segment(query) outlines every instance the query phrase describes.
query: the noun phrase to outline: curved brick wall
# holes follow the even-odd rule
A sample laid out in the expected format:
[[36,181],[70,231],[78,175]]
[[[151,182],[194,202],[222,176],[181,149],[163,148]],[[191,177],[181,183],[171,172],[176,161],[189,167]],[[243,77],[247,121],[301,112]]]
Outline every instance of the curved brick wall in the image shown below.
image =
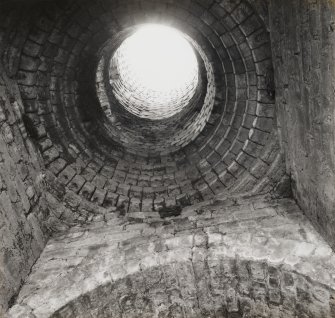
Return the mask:
[[125,218],[110,217],[85,227],[76,227],[51,239],[33,269],[14,306],[9,313],[9,318],[28,317],[36,318],[51,317],[55,318],[66,317],[77,318],[96,317],[182,317],[273,318],[277,317],[288,318],[333,318],[335,314],[335,254],[307,220],[292,199],[273,200],[268,196],[235,197],[208,205],[203,203],[184,209],[179,217],[161,219],[154,213],[131,212]]
[[[112,123],[107,123],[108,132],[113,140],[124,145],[126,151],[136,154],[142,154],[142,157],[165,155],[175,152],[192,141],[195,140],[204,127],[210,116],[213,108],[215,95],[215,78],[213,72],[213,68],[210,63],[204,52],[198,44],[190,39],[191,43],[198,54],[199,69],[200,77],[190,99],[188,98],[180,100],[173,108],[181,109],[178,112],[161,120],[154,119],[148,120],[149,118],[144,119],[134,115],[142,106],[132,100],[133,96],[129,99],[129,94],[122,88],[115,88],[115,85],[110,85],[110,70],[113,66],[113,57],[115,54],[115,46],[114,41],[108,41],[103,50],[104,53],[98,65],[97,74],[97,94],[102,108],[106,116]],[[163,107],[162,115],[166,106],[160,105]],[[186,90],[186,96],[191,93]],[[131,29],[126,32],[127,36]],[[151,116],[155,115],[154,111]],[[128,111],[131,107],[132,111]]]
[[331,307],[333,302],[330,298],[332,290],[321,284],[311,282],[304,276],[266,263],[229,259],[209,261],[206,268],[201,260],[192,262],[183,262],[144,270],[139,273],[133,274],[112,284],[103,285],[71,302],[50,317],[55,318],[80,317],[110,317],[119,316],[127,318],[144,317],[150,318],[157,317],[188,317],[192,318],[203,317],[230,317],[234,318],[253,317],[280,317],[291,318],[296,317],[331,318],[333,314]]
[[[221,2],[164,1],[158,2],[144,1],[128,1],[126,7],[113,1],[77,1],[41,4],[37,7],[24,8],[19,19],[10,19],[18,15],[10,12],[2,23],[7,35],[4,58],[9,74],[17,79],[25,111],[24,121],[30,136],[39,146],[46,168],[46,178],[51,194],[66,204],[71,215],[63,216],[65,221],[84,222],[92,219],[92,212],[120,210],[124,213],[135,211],[156,211],[178,208],[211,198],[218,193],[255,192],[268,192],[277,189],[285,178],[284,166],[277,139],[275,126],[273,76],[269,36],[263,18],[246,0]],[[146,22],[158,22],[163,21],[185,33],[196,49],[199,62],[199,83],[195,95],[187,106],[175,116],[157,121],[140,118],[126,111],[116,99],[106,81],[111,55],[117,49],[133,27]]]
[[[9,317],[71,317],[109,315],[138,316],[138,311],[149,316],[177,316],[183,311],[187,316],[268,317],[335,317],[335,255],[304,217],[292,199],[279,199],[290,186],[277,134],[272,63],[266,0],[121,0],[89,0],[29,1],[2,1],[0,13],[0,274],[0,317],[9,308]],[[144,23],[165,23],[181,31],[194,47],[199,67],[199,80],[191,99],[172,116],[158,119],[143,118],[127,110],[129,100],[116,94],[109,82],[113,54],[137,26]],[[286,99],[296,101],[296,67],[288,68],[293,63],[310,59],[294,47],[296,43],[306,44],[311,37],[295,38],[294,22],[298,16],[306,32],[313,27],[314,19],[300,19],[298,5],[278,5],[271,2],[272,9],[281,8],[270,22],[274,37],[273,41],[279,102],[286,107]],[[314,137],[297,126],[296,134],[282,136],[287,149],[297,144],[292,156],[287,156],[288,171],[297,177],[306,165],[299,139]],[[327,237],[333,233],[332,223],[322,216],[324,209],[318,209],[315,218],[327,231]],[[280,129],[288,134],[299,113],[293,104],[291,111],[294,116]],[[318,184],[293,178],[299,199],[301,186]],[[316,147],[311,157],[318,158],[318,154],[329,156],[329,149]],[[156,277],[165,276],[160,281],[163,293],[155,289]],[[288,87],[282,69],[291,74]],[[280,126],[286,117],[279,108]],[[322,23],[322,29],[333,32],[333,28]],[[316,119],[330,123],[330,116]],[[320,206],[318,200],[306,200],[302,200]],[[322,13],[334,12],[322,6]],[[294,157],[297,150],[303,164]],[[306,172],[319,162],[314,160]],[[323,200],[329,207],[333,200]],[[333,193],[324,191],[323,197]]]

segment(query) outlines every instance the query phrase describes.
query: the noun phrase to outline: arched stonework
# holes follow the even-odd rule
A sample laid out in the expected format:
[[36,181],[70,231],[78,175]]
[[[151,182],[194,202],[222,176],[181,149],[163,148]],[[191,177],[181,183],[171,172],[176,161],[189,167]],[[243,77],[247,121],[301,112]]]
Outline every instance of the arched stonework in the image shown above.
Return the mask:
[[333,317],[334,311],[334,299],[331,295],[334,291],[303,276],[266,263],[226,258],[222,259],[218,258],[214,260],[209,260],[205,263],[201,260],[178,262],[168,265],[147,269],[114,282],[101,286],[71,302],[53,314],[51,318],[86,317],[100,318],[105,317],[143,318],[184,317],[194,318],[203,317],[226,317],[230,318],[255,317],[284,317],[288,318],[299,317]]
[[[25,11],[15,25],[10,25],[14,35],[7,40],[5,59],[9,72],[17,75],[25,111],[25,123],[31,137],[35,139],[43,156],[51,194],[66,205],[68,216],[64,218],[65,223],[88,222],[95,212],[116,209],[125,213],[133,211],[158,211],[166,207],[181,207],[208,199],[221,192],[237,193],[243,191],[265,192],[273,190],[285,177],[284,167],[277,140],[275,118],[272,62],[269,35],[262,16],[246,1],[203,2],[181,1],[138,1],[128,0],[126,6],[115,1],[72,1],[61,4],[49,3]],[[191,103],[180,113],[166,120],[154,121],[142,119],[128,112],[117,101],[110,90],[103,71],[108,69],[108,60],[134,26],[144,23],[161,22],[178,29],[188,36],[198,50],[201,67],[201,83]],[[112,121],[103,111],[106,107],[113,110]],[[25,33],[13,31],[30,23]],[[96,84],[97,77],[100,82],[97,97]]]
[[333,266],[335,255],[329,247],[315,231],[292,200],[287,199],[275,200],[265,197],[233,197],[184,209],[179,217],[157,218],[155,213],[149,214],[138,212],[128,214],[127,218],[102,219],[85,228],[73,228],[70,232],[50,240],[48,244],[17,299],[17,305],[12,308],[10,317],[17,318],[19,312],[31,313],[33,318],[96,317],[175,317],[184,312],[184,317],[241,317],[289,317],[330,318],[334,316],[335,270]]
[[[335,255],[332,249],[335,235],[334,80],[334,34],[335,8],[333,0],[307,1],[273,0],[0,0],[0,317],[21,318],[151,317],[252,318],[335,318]],[[168,25],[180,31],[193,47],[199,65],[198,82],[180,96],[188,102],[177,104],[173,115],[154,119],[149,116],[138,116],[141,109],[123,89],[115,90],[116,78],[112,76],[114,54],[137,27],[148,23]],[[319,235],[306,218],[306,214],[319,229]],[[131,113],[128,106],[138,108]]]

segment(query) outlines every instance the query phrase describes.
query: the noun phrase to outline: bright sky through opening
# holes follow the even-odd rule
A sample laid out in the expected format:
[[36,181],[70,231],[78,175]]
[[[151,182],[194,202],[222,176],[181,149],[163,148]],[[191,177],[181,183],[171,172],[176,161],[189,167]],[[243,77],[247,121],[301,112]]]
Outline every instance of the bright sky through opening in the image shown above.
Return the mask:
[[[150,24],[142,27],[125,41],[121,47],[123,60],[127,62],[127,69],[120,70],[120,77],[129,79],[140,86],[142,91],[150,91],[165,94],[177,90],[182,90],[193,83],[198,74],[198,66],[196,57],[192,47],[179,31],[170,27],[159,25]],[[128,74],[121,74],[126,71]]]

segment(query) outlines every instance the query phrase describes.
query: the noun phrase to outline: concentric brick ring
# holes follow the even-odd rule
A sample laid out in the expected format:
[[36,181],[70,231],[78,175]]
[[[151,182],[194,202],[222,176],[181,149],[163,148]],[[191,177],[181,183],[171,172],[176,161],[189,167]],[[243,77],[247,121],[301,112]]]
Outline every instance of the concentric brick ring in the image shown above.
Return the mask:
[[[97,94],[102,108],[109,122],[105,122],[108,132],[113,140],[123,145],[129,153],[143,154],[144,157],[150,155],[166,155],[176,151],[188,144],[197,137],[204,127],[210,116],[214,105],[215,89],[215,79],[212,66],[201,47],[189,37],[189,40],[197,53],[200,73],[200,77],[197,82],[192,98],[185,103],[181,102],[176,108],[181,108],[172,116],[154,120],[146,118],[139,118],[134,112],[129,112],[128,107],[136,107],[132,102],[127,108],[125,105],[128,101],[125,95],[125,103],[119,103],[121,96],[115,96],[115,88],[110,83],[110,70],[115,52],[115,41],[108,41],[103,50],[104,54],[98,64],[96,84],[97,88]],[[126,34],[131,33],[131,27]]]
[[114,95],[121,104],[130,112],[139,117],[154,120],[159,120],[168,118],[180,112],[184,107],[188,105],[197,90],[198,86],[199,71],[197,59],[191,44],[183,34],[172,28],[162,25],[154,25],[147,24],[138,26],[137,30],[126,39],[117,50],[111,60],[109,76]]
[[[210,1],[200,4],[195,1],[130,1],[125,6],[113,1],[73,1],[64,5],[48,3],[38,14],[35,25],[25,36],[24,41],[13,38],[13,43],[22,43],[18,60],[20,89],[26,112],[24,120],[32,138],[36,139],[45,162],[48,181],[58,198],[66,201],[73,212],[73,220],[88,221],[92,210],[115,207],[124,212],[138,210],[146,211],[176,208],[210,198],[217,194],[251,191],[269,191],[277,186],[284,175],[282,159],[279,149],[275,126],[273,76],[269,35],[257,9],[246,0],[233,0],[222,2]],[[177,114],[169,118],[156,121],[144,119],[125,111],[108,87],[109,63],[113,54],[135,25],[160,22],[169,24],[182,32],[197,45],[200,64],[200,81],[193,100]],[[102,106],[102,97],[108,103],[114,120],[109,119]],[[102,79],[101,91],[97,86]]]

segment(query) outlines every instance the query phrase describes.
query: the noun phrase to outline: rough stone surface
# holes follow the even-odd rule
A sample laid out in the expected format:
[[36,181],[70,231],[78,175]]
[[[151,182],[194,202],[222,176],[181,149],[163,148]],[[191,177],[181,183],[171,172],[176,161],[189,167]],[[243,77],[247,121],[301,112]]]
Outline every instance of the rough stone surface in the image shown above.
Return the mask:
[[287,171],[292,176],[294,192],[299,204],[314,224],[327,239],[333,248],[335,247],[335,162],[334,156],[335,148],[334,83],[335,83],[333,70],[334,66],[334,26],[335,10],[334,1],[278,1],[272,0],[270,9],[272,42],[276,80],[276,96],[282,143],[286,156]]
[[113,316],[136,317],[216,317],[220,312],[222,317],[335,317],[332,304],[335,288],[335,254],[303,215],[292,199],[273,200],[263,197],[226,198],[184,209],[179,217],[161,219],[156,213],[149,214],[134,212],[125,217],[115,217],[108,220],[100,220],[88,227],[78,227],[50,240],[41,257],[34,267],[13,308],[10,317],[17,318],[17,312],[24,309],[32,313],[34,318],[50,317],[108,317]]
[[[333,1],[217,0],[64,0],[58,1],[14,0],[0,3],[0,318],[123,317],[213,317],[335,318],[335,255],[331,248],[335,246],[334,100],[333,61],[335,7]],[[110,61],[121,44],[138,25],[146,22],[167,24],[180,30],[193,46],[199,62],[199,81],[193,97],[173,116],[154,121],[129,112],[126,107],[131,100],[122,89],[117,99],[110,82]],[[291,185],[299,205],[319,231],[315,230],[292,199]]]
[[36,146],[28,139],[26,130],[22,122],[22,103],[17,92],[17,88],[7,77],[0,62],[0,184],[0,315],[8,306],[14,304],[16,296],[26,276],[45,246],[48,235],[47,222],[49,218],[49,212],[43,194],[43,177],[41,169],[42,160],[38,153]]

